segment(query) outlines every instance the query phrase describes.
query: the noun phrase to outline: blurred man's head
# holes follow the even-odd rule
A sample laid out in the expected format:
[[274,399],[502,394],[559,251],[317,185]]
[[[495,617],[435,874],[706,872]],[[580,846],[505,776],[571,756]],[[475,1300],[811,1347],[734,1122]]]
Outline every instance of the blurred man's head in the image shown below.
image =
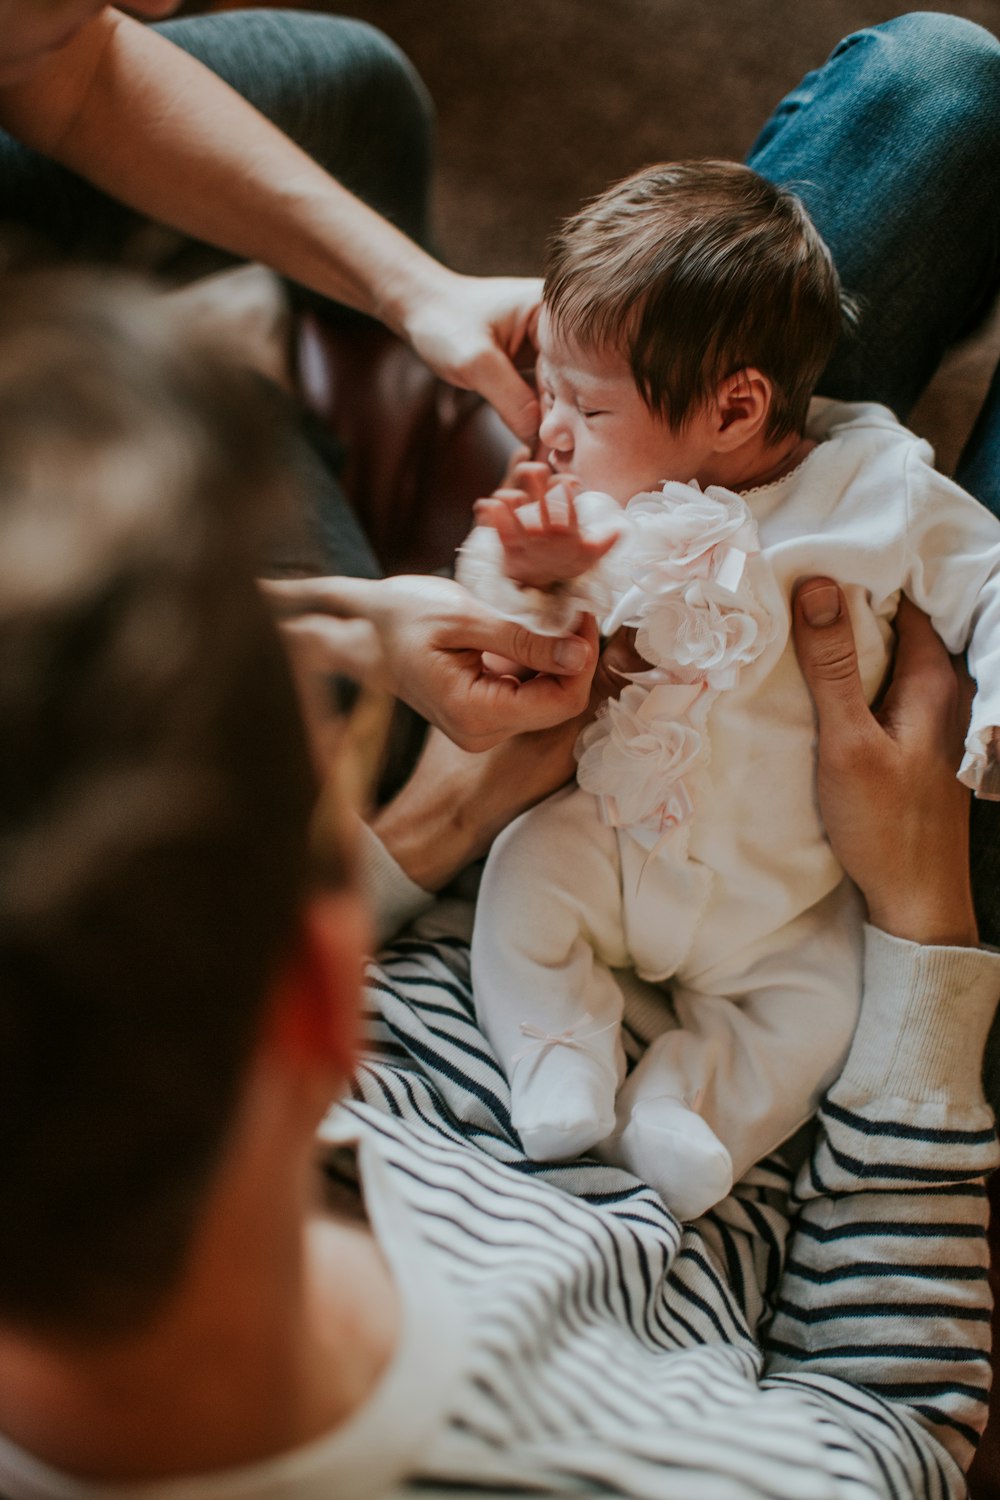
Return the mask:
[[286,663],[252,579],[256,548],[283,489],[284,429],[278,409],[259,381],[197,347],[152,295],[115,282],[47,277],[9,281],[0,298],[0,1323],[88,1339],[142,1324],[174,1286],[276,983],[295,947],[309,880],[307,828],[315,788]]
[[[47,63],[50,58],[72,43],[87,24],[109,8],[104,0],[0,0],[0,87],[23,83]],[[178,8],[179,0],[132,0],[122,8],[142,19],[153,21],[166,19]]]

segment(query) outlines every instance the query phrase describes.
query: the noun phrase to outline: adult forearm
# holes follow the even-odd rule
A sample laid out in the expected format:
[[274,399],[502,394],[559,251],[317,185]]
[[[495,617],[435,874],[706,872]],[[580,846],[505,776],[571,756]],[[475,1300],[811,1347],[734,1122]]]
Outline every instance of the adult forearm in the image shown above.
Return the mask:
[[0,117],[17,136],[144,214],[239,255],[264,261],[300,283],[400,327],[400,309],[448,273],[401,233],[347,192],[292,142],[203,65],[149,29],[111,11],[97,20],[41,74],[0,97]]
[[448,270],[347,191],[213,73],[163,37],[108,8],[32,72],[23,83],[0,89],[0,126],[144,214],[243,257],[258,260],[323,295],[374,315],[404,337],[441,378],[484,395],[522,440],[534,442],[539,416],[537,398],[512,362],[529,335],[542,284],[530,278],[472,278]]

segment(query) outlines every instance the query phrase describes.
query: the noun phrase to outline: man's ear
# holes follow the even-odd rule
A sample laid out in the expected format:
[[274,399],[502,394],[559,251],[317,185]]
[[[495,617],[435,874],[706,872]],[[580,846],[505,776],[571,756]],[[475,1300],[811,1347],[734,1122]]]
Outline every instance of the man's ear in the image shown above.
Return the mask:
[[765,427],[773,399],[773,387],[771,381],[754,367],[748,367],[725,378],[719,385],[716,396],[716,426],[715,443],[717,451],[730,452],[760,435]]
[[303,909],[294,946],[273,988],[269,1042],[292,1066],[328,1072],[336,1084],[350,1078],[357,1050],[362,970],[365,954],[371,950],[371,925],[360,899],[351,889],[314,895]]

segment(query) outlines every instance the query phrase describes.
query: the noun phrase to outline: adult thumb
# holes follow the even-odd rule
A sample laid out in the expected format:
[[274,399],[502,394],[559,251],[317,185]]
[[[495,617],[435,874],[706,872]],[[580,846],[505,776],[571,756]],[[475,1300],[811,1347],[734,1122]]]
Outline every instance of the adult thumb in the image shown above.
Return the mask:
[[871,718],[860,677],[857,653],[850,619],[842,592],[834,580],[815,578],[802,583],[796,593],[793,606],[793,632],[799,664],[815,703],[821,736],[837,735],[840,731],[853,733]]

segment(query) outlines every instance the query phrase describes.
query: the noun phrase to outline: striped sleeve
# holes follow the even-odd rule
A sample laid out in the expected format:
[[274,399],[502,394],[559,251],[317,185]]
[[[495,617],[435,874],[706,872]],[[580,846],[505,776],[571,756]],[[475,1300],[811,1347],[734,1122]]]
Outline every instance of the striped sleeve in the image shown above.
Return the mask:
[[848,1063],[821,1110],[815,1148],[797,1180],[797,1205],[766,1343],[766,1387],[797,1390],[855,1461],[881,1470],[882,1490],[893,1495],[953,1493],[957,1466],[966,1468],[986,1419],[989,1385],[990,1304],[984,1175],[998,1163],[995,1123],[980,1084],[981,1057],[1000,988],[1000,956],[980,950],[922,949],[868,929],[863,1013]]

